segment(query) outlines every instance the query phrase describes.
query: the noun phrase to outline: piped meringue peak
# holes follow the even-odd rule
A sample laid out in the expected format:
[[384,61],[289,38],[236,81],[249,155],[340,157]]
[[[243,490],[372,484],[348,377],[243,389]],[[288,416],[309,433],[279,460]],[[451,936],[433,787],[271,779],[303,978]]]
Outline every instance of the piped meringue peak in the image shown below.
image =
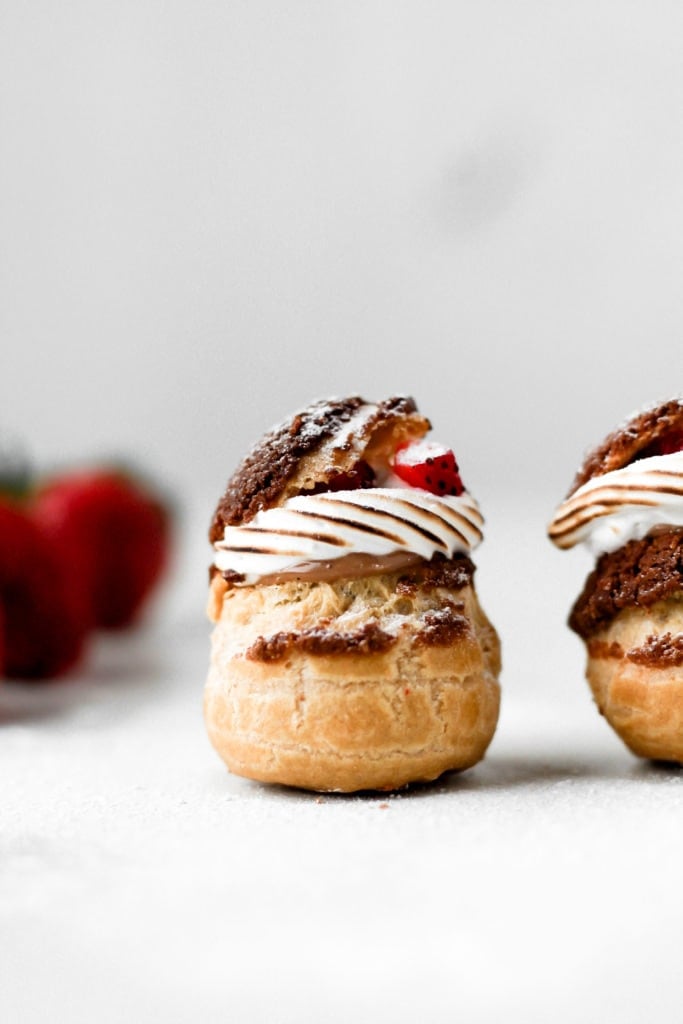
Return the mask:
[[261,578],[295,570],[299,565],[305,574],[305,564],[329,562],[351,555],[369,555],[379,559],[399,552],[419,556],[428,561],[437,553],[449,558],[458,553],[468,553],[482,541],[483,518],[475,500],[465,492],[462,496],[439,498],[419,489],[403,488],[371,488],[300,496],[287,500],[283,506],[261,511],[247,525],[225,528],[223,539],[215,544],[215,565],[219,570],[239,573],[247,584],[257,583]]
[[632,540],[640,540],[657,530],[683,527],[683,402],[673,399],[657,407],[653,406],[633,415],[621,428],[609,435],[601,445],[588,455],[576,479],[574,489],[558,508],[548,528],[548,535],[556,546],[566,549],[583,542],[596,557],[615,551]]
[[[483,539],[483,518],[476,502],[461,483],[453,451],[438,445],[426,445],[423,439],[431,424],[419,415],[412,400],[401,398],[375,404],[353,399],[334,407],[336,419],[330,428],[318,416],[319,443],[304,450],[277,494],[271,490],[268,502],[250,500],[247,516],[223,516],[218,530],[216,517],[212,531],[216,570],[229,576],[234,585],[245,586],[297,576],[305,579],[346,573],[350,566],[371,566],[374,572],[386,571],[385,567],[431,560],[436,554],[448,559],[458,554],[468,555]],[[289,437],[311,416],[308,410],[294,416],[284,433]],[[227,495],[234,494],[249,459],[255,462],[253,452],[228,485]],[[256,456],[265,448],[255,447]],[[321,402],[310,409],[321,410]],[[414,447],[414,458],[406,457]]]
[[579,488],[559,506],[548,529],[549,538],[559,547],[567,549],[583,541],[595,556],[616,550],[631,540],[641,539],[656,528],[662,526],[683,527],[683,451],[641,459],[623,468],[593,478]]

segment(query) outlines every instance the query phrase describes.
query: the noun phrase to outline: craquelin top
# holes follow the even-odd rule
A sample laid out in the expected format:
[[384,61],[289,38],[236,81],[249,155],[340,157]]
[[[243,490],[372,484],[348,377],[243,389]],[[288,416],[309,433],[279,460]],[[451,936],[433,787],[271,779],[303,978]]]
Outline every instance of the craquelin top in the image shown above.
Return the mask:
[[655,453],[657,442],[669,435],[683,430],[683,401],[675,398],[663,403],[641,411],[633,415],[627,422],[607,436],[601,444],[588,453],[572,484],[569,495],[592,478],[623,467],[639,458],[644,458]]
[[[302,459],[314,456],[324,443],[339,433],[361,407],[367,403],[359,395],[342,399],[319,401],[298,412],[265,434],[245,457],[229,481],[212,520],[209,537],[212,544],[221,539],[226,525],[239,525],[252,519],[257,512],[276,503],[288,483],[299,470]],[[376,410],[363,428],[363,435],[368,437],[382,428],[417,413],[416,405],[413,399],[405,396],[395,396],[377,404]],[[330,475],[334,475],[334,466],[329,466]]]

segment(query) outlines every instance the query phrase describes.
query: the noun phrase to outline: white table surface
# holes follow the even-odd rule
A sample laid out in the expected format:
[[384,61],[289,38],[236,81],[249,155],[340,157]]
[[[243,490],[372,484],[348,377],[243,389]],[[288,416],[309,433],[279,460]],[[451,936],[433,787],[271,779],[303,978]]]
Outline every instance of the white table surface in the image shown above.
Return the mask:
[[582,649],[561,622],[584,567],[538,542],[542,510],[522,509],[490,525],[492,536],[479,557],[479,593],[504,638],[504,711],[486,762],[468,773],[395,796],[324,796],[269,788],[228,775],[206,741],[201,714],[201,693],[208,653],[208,628],[200,612],[204,573],[191,571],[207,554],[195,546],[180,567],[174,595],[149,626],[125,637],[99,638],[76,677],[44,688],[6,684],[0,695],[0,776],[3,781],[0,840],[0,1016],[10,1022],[211,1021],[265,1022],[410,1021],[637,1021],[675,1018],[681,989],[679,937],[683,791],[680,773],[636,761],[622,747],[593,709],[582,675]]

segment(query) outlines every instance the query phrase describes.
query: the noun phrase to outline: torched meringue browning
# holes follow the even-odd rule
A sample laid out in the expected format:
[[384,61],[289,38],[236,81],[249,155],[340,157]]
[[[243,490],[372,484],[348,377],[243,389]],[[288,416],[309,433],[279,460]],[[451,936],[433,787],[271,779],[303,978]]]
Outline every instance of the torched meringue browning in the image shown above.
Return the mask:
[[378,487],[298,496],[285,501],[282,506],[262,510],[244,526],[225,526],[223,538],[215,543],[215,566],[220,571],[229,571],[244,576],[243,585],[252,584],[279,573],[295,571],[299,565],[303,574],[311,571],[311,563],[335,562],[351,555],[365,555],[380,559],[400,553],[430,560],[436,553],[450,558],[457,553],[469,554],[482,540],[483,518],[475,499],[466,492],[457,497],[440,497],[415,488]]
[[640,539],[659,527],[672,526],[683,526],[683,451],[638,460],[618,469],[593,477],[577,489],[559,506],[548,528],[548,536],[558,547],[567,549],[583,541],[596,556],[613,551],[630,541]]

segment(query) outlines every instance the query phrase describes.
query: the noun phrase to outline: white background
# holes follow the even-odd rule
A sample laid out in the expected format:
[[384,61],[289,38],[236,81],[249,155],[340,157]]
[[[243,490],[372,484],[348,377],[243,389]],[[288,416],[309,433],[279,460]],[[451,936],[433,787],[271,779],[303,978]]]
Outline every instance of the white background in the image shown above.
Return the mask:
[[[454,1020],[638,1020],[676,1005],[681,796],[678,777],[635,764],[598,719],[585,692],[580,646],[562,622],[590,564],[582,554],[559,555],[544,540],[544,523],[570,482],[583,452],[637,406],[681,391],[683,304],[683,10],[674,2],[283,3],[5,0],[0,6],[0,416],[3,431],[24,438],[41,467],[110,454],[134,457],[174,493],[180,512],[175,582],[147,631],[127,641],[101,641],[78,678],[38,694],[7,686],[0,705],[6,879],[2,893],[4,991],[11,1020]],[[242,452],[267,426],[314,397],[359,392],[370,399],[410,392],[458,457],[466,483],[484,505],[489,535],[478,559],[481,598],[504,639],[506,704],[487,764],[467,777],[390,803],[360,798],[325,802],[258,788],[225,776],[203,738],[199,708],[208,645],[202,606],[209,553],[204,536],[213,505]]]

